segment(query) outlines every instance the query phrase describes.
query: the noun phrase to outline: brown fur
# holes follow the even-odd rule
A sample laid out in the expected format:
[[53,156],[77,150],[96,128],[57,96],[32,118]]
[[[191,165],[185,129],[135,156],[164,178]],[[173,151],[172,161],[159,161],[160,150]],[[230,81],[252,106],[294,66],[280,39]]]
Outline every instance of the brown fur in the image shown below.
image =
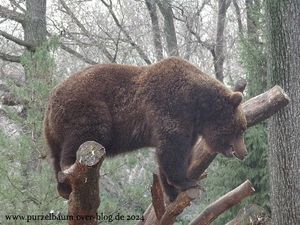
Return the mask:
[[[99,142],[105,147],[108,157],[146,147],[156,147],[161,180],[167,194],[172,202],[179,192],[197,185],[195,181],[188,179],[186,173],[191,150],[197,139],[201,134],[212,150],[231,156],[232,146],[238,143],[235,148],[244,148],[243,143],[242,133],[246,126],[246,120],[238,106],[240,102],[238,95],[227,88],[217,80],[203,73],[197,68],[188,62],[181,59],[172,57],[152,65],[143,67],[112,64],[92,66],[70,77],[54,89],[50,99],[44,122],[45,135],[52,153],[56,173],[74,163],[78,147],[85,141],[92,140]],[[67,199],[70,191],[69,185],[59,183],[58,189],[61,194]]]

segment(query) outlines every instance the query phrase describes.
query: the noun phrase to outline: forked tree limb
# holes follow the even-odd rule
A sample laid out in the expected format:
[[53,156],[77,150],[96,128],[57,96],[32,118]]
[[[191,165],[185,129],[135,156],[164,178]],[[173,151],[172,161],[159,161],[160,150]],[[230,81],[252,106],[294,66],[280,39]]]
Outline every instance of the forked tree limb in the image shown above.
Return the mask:
[[203,212],[193,221],[188,225],[208,225],[214,220],[221,214],[228,209],[235,205],[239,203],[245,198],[251,195],[255,190],[253,186],[249,180],[247,180],[239,186],[226,194],[205,208]]
[[151,189],[152,202],[156,217],[159,221],[164,214],[166,210],[165,208],[164,195],[163,191],[160,185],[159,178],[157,174],[153,174],[153,183]]
[[92,141],[87,141],[82,144],[79,148],[76,155],[76,162],[69,168],[59,173],[58,178],[60,182],[67,182],[72,186],[72,191],[69,197],[68,206],[69,204],[68,215],[70,216],[69,225],[94,225],[98,224],[97,215],[97,210],[100,204],[99,189],[99,170],[102,163],[105,157],[105,152],[104,147],[96,142]]
[[177,197],[175,201],[167,205],[166,210],[161,219],[160,219],[158,224],[161,225],[172,225],[175,221],[177,216],[182,213],[185,208],[190,205],[191,201],[199,197],[200,195],[200,189],[198,188],[192,188],[180,193]]
[[[158,175],[153,174],[153,183],[151,188],[152,198],[152,204],[148,208],[144,214],[145,221],[141,221],[136,225],[172,225],[175,221],[176,217],[188,206],[193,199],[199,197],[200,193],[199,188],[194,188],[180,193],[177,197],[175,201],[165,206],[164,199],[163,200],[164,195],[163,190],[159,181]],[[205,174],[202,178],[206,178]]]

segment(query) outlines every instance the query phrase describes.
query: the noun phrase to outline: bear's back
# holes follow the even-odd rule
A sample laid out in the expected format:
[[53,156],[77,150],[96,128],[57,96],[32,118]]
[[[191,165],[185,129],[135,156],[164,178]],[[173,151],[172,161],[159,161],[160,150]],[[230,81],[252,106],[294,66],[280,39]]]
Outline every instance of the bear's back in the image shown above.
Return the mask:
[[98,64],[89,67],[77,73],[72,75],[55,88],[52,94],[52,99],[57,97],[58,100],[63,104],[70,101],[73,99],[80,100],[78,99],[91,100],[103,100],[109,98],[116,95],[121,89],[127,88],[132,85],[135,76],[137,76],[142,72],[142,68],[135,66],[112,64]]

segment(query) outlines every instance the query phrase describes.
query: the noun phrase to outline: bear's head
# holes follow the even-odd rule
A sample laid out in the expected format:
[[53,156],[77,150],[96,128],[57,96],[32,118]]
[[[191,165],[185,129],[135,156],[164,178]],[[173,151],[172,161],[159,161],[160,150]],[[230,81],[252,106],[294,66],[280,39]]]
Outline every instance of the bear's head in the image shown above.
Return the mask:
[[227,157],[232,157],[234,156],[241,160],[243,160],[247,153],[243,135],[245,130],[247,126],[247,122],[244,114],[240,107],[243,97],[241,92],[232,92],[228,97],[225,105],[222,109],[218,111],[218,115],[212,120],[206,123],[203,130],[202,135],[206,143],[210,149],[214,152],[221,153]]

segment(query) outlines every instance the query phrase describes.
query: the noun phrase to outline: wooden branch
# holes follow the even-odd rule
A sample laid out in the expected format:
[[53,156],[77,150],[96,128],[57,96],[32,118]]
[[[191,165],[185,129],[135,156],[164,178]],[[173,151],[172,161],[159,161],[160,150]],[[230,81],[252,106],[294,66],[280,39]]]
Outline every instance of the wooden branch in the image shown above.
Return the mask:
[[255,204],[247,204],[246,206],[240,209],[236,217],[232,220],[226,223],[225,225],[245,225],[246,220],[247,221],[251,221],[251,224],[260,225],[269,225],[271,224],[271,220],[270,215],[265,208],[262,207]]
[[281,109],[285,107],[290,101],[290,99],[284,91],[280,86],[277,85],[272,88],[266,92],[259,95],[250,99],[242,104],[242,108],[245,113],[247,120],[247,126],[250,127],[270,117]]
[[69,207],[68,214],[70,216],[69,225],[94,225],[98,224],[97,217],[97,210],[100,204],[99,189],[99,169],[104,159],[105,155],[105,151],[103,146],[93,141],[89,141],[82,144],[79,148],[76,156],[77,160],[71,167],[58,174],[59,182],[67,182],[71,184],[72,190],[71,194],[70,194],[68,203]]
[[0,5],[0,17],[13,20],[22,24],[25,22],[25,14],[14,11]]
[[144,217],[144,221],[140,221],[137,225],[158,225],[160,219],[163,215],[165,212],[164,193],[159,181],[159,178],[157,174],[153,174],[153,182],[151,187],[152,205],[151,203],[146,211],[145,210]]
[[175,221],[177,216],[182,213],[185,208],[191,204],[189,203],[200,195],[200,188],[193,188],[186,191],[180,193],[177,197],[175,201],[166,206],[163,199],[163,191],[158,178],[159,175],[153,174],[153,182],[151,190],[152,196],[152,204],[148,208],[144,214],[145,221],[139,223],[136,225],[172,225]]
[[[247,121],[247,126],[250,127],[268,118],[283,108],[288,104],[290,100],[283,90],[283,89],[278,86],[274,86],[274,87],[264,93],[250,99],[242,104],[242,110],[244,111]],[[194,179],[198,179],[205,170],[206,170],[217,154],[209,150],[206,146],[205,142],[200,138],[195,145],[193,151],[193,159],[188,172],[190,178]]]
[[166,209],[165,208],[164,198],[164,194],[160,184],[158,175],[157,174],[153,174],[153,183],[151,188],[152,202],[153,206],[156,216],[157,219],[160,220],[164,214]]
[[247,82],[244,78],[240,77],[235,84],[233,91],[238,91],[243,93],[246,87],[247,83]]
[[21,56],[17,56],[4,53],[0,52],[0,59],[7,61],[12,62],[20,63],[21,61]]
[[113,10],[111,3],[112,5],[111,1],[110,4],[107,3],[103,0],[100,1],[105,5],[113,19],[116,25],[124,35],[126,38],[128,42],[137,52],[142,59],[149,65],[152,63],[148,56],[147,56],[146,52],[143,51],[141,47],[137,44],[129,34],[130,33],[126,31],[124,27],[121,23],[117,17],[117,16]]
[[[80,29],[83,33],[85,35],[94,43],[100,44],[99,43],[99,41],[94,39],[93,36],[85,27],[76,16],[68,6],[64,0],[60,0],[60,2],[62,6],[66,11],[66,12],[72,19],[75,23]],[[61,44],[61,48],[73,55],[86,62],[90,64],[96,64],[94,61],[83,56],[81,58],[81,54],[70,48],[66,46]],[[107,58],[110,62],[114,62],[114,58],[113,57],[109,52],[104,45],[100,45],[100,47],[103,53]]]
[[97,64],[97,62],[83,55],[69,47],[62,43],[60,43],[60,45],[61,49],[65,50],[67,52],[76,57],[84,62],[92,65]]
[[18,38],[12,35],[7,33],[7,32],[0,30],[0,35],[9,40],[17,44],[25,47],[29,49],[34,49],[35,45],[34,47],[32,44]]
[[233,190],[229,192],[211,204],[193,221],[188,225],[208,225],[214,220],[221,214],[228,209],[235,205],[239,203],[245,198],[251,195],[255,190],[253,186],[249,180],[248,180]]
[[164,214],[160,220],[158,224],[161,225],[172,225],[175,221],[177,216],[182,213],[185,208],[190,205],[191,201],[199,197],[200,195],[200,189],[198,188],[192,188],[180,193],[177,197],[175,201],[170,203],[166,208],[166,210]]

